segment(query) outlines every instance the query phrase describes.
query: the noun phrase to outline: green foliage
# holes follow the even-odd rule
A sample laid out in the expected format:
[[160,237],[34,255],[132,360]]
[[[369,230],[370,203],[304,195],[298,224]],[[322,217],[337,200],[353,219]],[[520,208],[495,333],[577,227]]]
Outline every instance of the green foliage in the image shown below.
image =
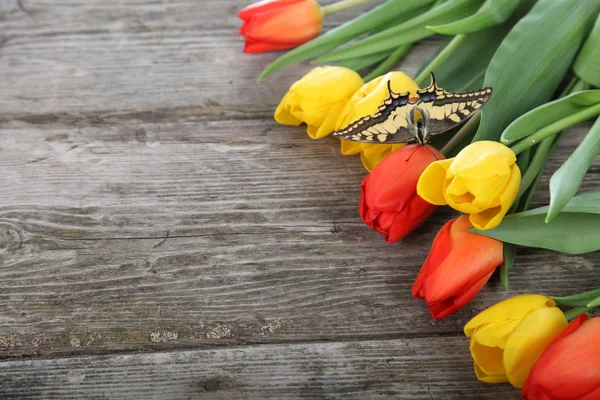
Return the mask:
[[432,3],[435,0],[390,0],[385,3],[354,19],[329,31],[297,48],[290,50],[265,68],[258,79],[260,81],[270,74],[285,67],[316,57],[361,35],[371,31],[384,24],[388,24],[395,20],[405,18],[406,13]]
[[479,6],[481,0],[449,0],[418,16],[396,26],[373,35],[337,50],[331,52],[319,58],[317,62],[326,62],[342,60],[348,58],[361,56],[399,47],[399,46],[417,41],[434,34],[434,32],[427,29],[428,25],[445,23],[457,20],[473,13]]
[[600,105],[600,90],[589,90],[575,93],[540,106],[524,114],[509,125],[501,135],[501,142],[509,146],[519,140],[542,131],[548,131],[550,135],[561,131],[573,125],[597,115],[600,111],[589,110],[593,107]]
[[[442,84],[444,89],[458,92],[479,89],[483,87],[485,73],[494,54],[510,30],[532,7],[534,0],[522,0],[520,5],[509,20],[501,24],[479,32],[467,35],[460,45],[434,72],[438,81]],[[436,54],[442,50],[440,48]],[[423,65],[428,65],[429,61]]]
[[584,307],[593,301],[600,297],[600,288],[595,290],[589,291],[581,293],[574,295],[562,297],[551,297],[556,303],[561,305],[573,307]]
[[551,199],[547,216],[546,223],[556,218],[567,204],[576,193],[588,169],[600,151],[600,118],[594,124],[588,133],[576,149],[562,166],[555,172],[550,181],[550,193]]
[[428,26],[429,29],[437,33],[448,35],[454,35],[471,33],[483,30],[502,23],[506,21],[513,13],[519,4],[521,0],[487,0],[477,12],[463,19],[443,25],[433,26]]
[[596,0],[539,0],[527,15],[516,24],[503,41],[494,55],[487,70],[484,85],[494,88],[494,94],[482,112],[482,120],[474,140],[498,140],[506,127],[514,120],[526,112],[549,100],[564,77],[575,56],[577,51],[585,39],[600,9],[600,1]]
[[573,68],[578,77],[597,87],[600,87],[600,18],[598,18],[587,40],[576,58]]
[[507,216],[497,228],[483,231],[472,229],[473,232],[517,245],[529,247],[545,248],[569,254],[580,254],[600,250],[600,204],[600,191],[591,191],[572,198],[557,217],[549,223],[545,223],[545,215],[548,210],[548,206],[538,208]]

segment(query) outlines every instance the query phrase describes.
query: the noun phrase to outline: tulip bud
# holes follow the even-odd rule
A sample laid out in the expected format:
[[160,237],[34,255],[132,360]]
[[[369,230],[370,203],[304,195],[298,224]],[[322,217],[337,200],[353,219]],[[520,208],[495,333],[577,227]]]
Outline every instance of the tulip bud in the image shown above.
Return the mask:
[[470,215],[469,219],[474,227],[481,230],[491,229],[498,226],[514,201],[519,189],[521,176],[519,168],[516,164],[516,156],[509,148],[497,142],[487,141],[479,141],[471,144],[464,148],[456,157],[431,164],[424,172],[419,181],[417,188],[419,195],[432,204],[441,205],[449,205],[456,210]]
[[307,132],[311,138],[318,139],[326,136],[334,131],[337,118],[348,100],[363,83],[362,78],[355,72],[347,68],[336,66],[316,67],[292,85],[276,109],[274,117],[277,122],[287,125],[299,125],[304,122],[307,126]]
[[584,315],[580,315],[567,326],[548,346],[532,368],[520,394],[524,400],[595,400],[600,399],[600,317],[590,318]]
[[464,306],[475,296],[488,280],[494,271],[503,262],[503,243],[495,239],[476,234],[468,231],[472,226],[467,217],[463,215],[450,221],[444,225],[434,239],[431,250],[413,285],[412,292],[414,298],[424,299],[434,319],[443,318]]
[[[335,129],[339,130],[349,125],[356,120],[368,115],[378,112],[378,108],[389,95],[388,86],[389,81],[393,91],[400,93],[409,92],[414,95],[419,90],[419,86],[405,73],[396,71],[374,79],[365,84],[357,90],[346,104],[337,121]],[[369,172],[380,162],[395,151],[405,146],[405,143],[389,144],[381,144],[361,143],[343,140],[341,142],[341,150],[342,154],[347,155],[360,154],[362,163]]]
[[238,13],[238,17],[244,21],[239,33],[243,35],[245,39],[244,53],[254,53],[285,49],[296,47],[316,37],[321,31],[323,15],[319,4],[313,0],[269,0],[258,2],[245,7]]
[[464,330],[466,335],[471,338],[470,350],[474,361],[475,372],[479,380],[489,383],[509,382],[516,387],[521,388],[531,368],[547,346],[558,333],[567,325],[567,321],[563,313],[550,298],[541,295],[529,294],[513,297],[496,304],[483,311],[466,324]]
[[418,196],[416,192],[416,184],[423,170],[431,163],[444,157],[438,150],[430,146],[409,145],[395,152],[378,165],[366,176],[361,185],[361,197],[359,211],[362,220],[371,228],[386,236],[386,240],[390,243],[397,241],[422,224],[433,212],[437,207],[428,203]]

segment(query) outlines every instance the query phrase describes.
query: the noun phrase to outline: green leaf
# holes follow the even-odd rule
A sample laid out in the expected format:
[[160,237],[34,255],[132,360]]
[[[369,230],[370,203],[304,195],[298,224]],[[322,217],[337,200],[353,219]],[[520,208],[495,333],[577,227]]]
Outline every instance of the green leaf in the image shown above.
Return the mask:
[[510,145],[519,140],[543,130],[548,130],[551,134],[559,132],[569,127],[592,117],[600,112],[600,107],[598,107],[596,114],[590,108],[600,105],[600,90],[589,90],[572,94],[554,101],[547,103],[529,111],[510,124],[501,135],[501,142],[507,145]]
[[586,307],[590,309],[593,308],[600,306],[600,296],[595,299],[589,302],[586,306]]
[[413,44],[406,44],[401,46],[390,54],[386,59],[381,62],[381,64],[374,69],[367,75],[364,77],[364,81],[368,82],[373,79],[388,72],[392,66],[398,62],[400,58],[401,58],[409,51]]
[[560,213],[552,222],[545,224],[545,215],[532,215],[524,216],[520,213],[505,217],[501,224],[496,228],[483,231],[473,230],[473,232],[506,242],[528,247],[544,248],[569,254],[581,254],[600,250],[600,214],[574,213]]
[[427,28],[439,34],[450,35],[456,35],[476,32],[505,22],[513,13],[519,4],[520,0],[487,0],[476,13],[463,19],[447,24],[435,26],[430,26]]
[[593,290],[569,296],[559,297],[549,297],[553,300],[558,304],[566,306],[575,307],[583,307],[587,305],[591,301],[597,299],[600,295],[600,289]]
[[[600,189],[598,190],[592,190],[584,192],[572,198],[563,209],[561,213],[577,213],[600,214]],[[537,215],[546,215],[549,209],[549,205],[521,212],[515,215],[522,217]]]
[[567,160],[554,174],[551,178],[549,186],[550,192],[550,202],[546,222],[549,222],[555,218],[573,197],[577,191],[588,169],[600,151],[600,119],[598,119],[576,149]]
[[[443,88],[450,91],[459,92],[471,90],[477,90],[483,87],[485,73],[494,54],[510,30],[531,8],[536,0],[522,0],[519,7],[510,19],[504,23],[474,34],[469,34],[451,56],[445,60],[443,64],[434,71],[437,80]],[[430,59],[425,65],[429,64]]]
[[432,3],[435,0],[390,0],[385,3],[356,18],[341,25],[304,44],[301,46],[287,52],[265,68],[259,77],[258,82],[270,74],[285,67],[307,60],[325,53],[326,52],[382,25],[403,17],[404,15],[412,10],[420,8],[424,5]]
[[492,140],[497,141],[504,130],[511,122],[526,112],[549,100],[558,87],[591,27],[600,7],[599,0],[539,0],[525,17],[520,20],[508,34],[491,60],[485,79],[485,86],[492,86],[494,93],[482,112],[482,120],[474,140]]
[[500,272],[501,282],[504,288],[507,293],[509,290],[509,282],[508,275],[514,263],[516,255],[516,245],[509,243],[503,243],[503,262],[500,267]]
[[393,52],[389,51],[382,52],[345,60],[340,63],[341,66],[351,69],[355,71],[359,71],[366,68],[371,66],[383,60],[389,56]]
[[598,18],[592,30],[577,57],[573,66],[574,71],[578,77],[591,84],[597,87],[600,87],[600,18]]
[[323,62],[338,61],[348,58],[361,56],[399,47],[401,45],[411,43],[433,35],[434,33],[426,28],[427,25],[450,22],[475,12],[482,0],[449,0],[418,16],[392,28],[388,29],[342,48],[331,52],[323,56],[319,57],[318,61]]

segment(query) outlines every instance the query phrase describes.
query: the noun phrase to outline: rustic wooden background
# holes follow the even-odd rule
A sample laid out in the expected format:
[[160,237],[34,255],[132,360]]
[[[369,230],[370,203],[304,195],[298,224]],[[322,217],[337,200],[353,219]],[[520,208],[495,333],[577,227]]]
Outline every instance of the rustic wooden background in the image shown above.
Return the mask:
[[[443,321],[432,321],[424,304],[412,298],[409,290],[437,231],[452,213],[442,208],[423,226],[400,243],[388,245],[381,236],[364,226],[357,215],[360,183],[365,173],[357,157],[341,157],[335,138],[312,142],[301,128],[278,126],[272,118],[272,111],[290,84],[311,68],[307,64],[286,69],[257,85],[254,78],[277,54],[245,55],[235,16],[246,0],[0,0],[0,398],[5,399],[483,399],[518,399],[518,391],[507,385],[487,385],[476,381],[462,327],[476,312],[510,295],[530,292],[563,295],[599,286],[598,254],[568,256],[541,250],[521,249],[511,277],[512,294],[505,294],[496,275],[468,307]],[[416,46],[398,67],[411,75],[441,41],[432,38]],[[548,169],[552,172],[570,154],[589,125],[567,132]],[[327,18],[327,28],[336,25],[359,12],[355,10]],[[584,188],[598,187],[599,164],[594,164]],[[547,173],[535,202],[547,203]]]

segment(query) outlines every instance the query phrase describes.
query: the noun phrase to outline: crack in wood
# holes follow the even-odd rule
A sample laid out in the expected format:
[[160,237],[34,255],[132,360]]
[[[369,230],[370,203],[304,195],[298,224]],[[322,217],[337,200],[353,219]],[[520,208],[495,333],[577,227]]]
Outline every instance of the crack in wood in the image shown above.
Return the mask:
[[242,108],[222,106],[211,106],[205,107],[198,107],[162,108],[146,110],[112,111],[77,112],[68,112],[41,114],[24,113],[0,115],[0,123],[6,123],[14,121],[28,123],[34,125],[69,125],[80,126],[117,125],[125,123],[148,123],[171,122],[204,121],[232,121],[255,120],[272,120],[272,110],[268,108],[251,109],[247,107]]

